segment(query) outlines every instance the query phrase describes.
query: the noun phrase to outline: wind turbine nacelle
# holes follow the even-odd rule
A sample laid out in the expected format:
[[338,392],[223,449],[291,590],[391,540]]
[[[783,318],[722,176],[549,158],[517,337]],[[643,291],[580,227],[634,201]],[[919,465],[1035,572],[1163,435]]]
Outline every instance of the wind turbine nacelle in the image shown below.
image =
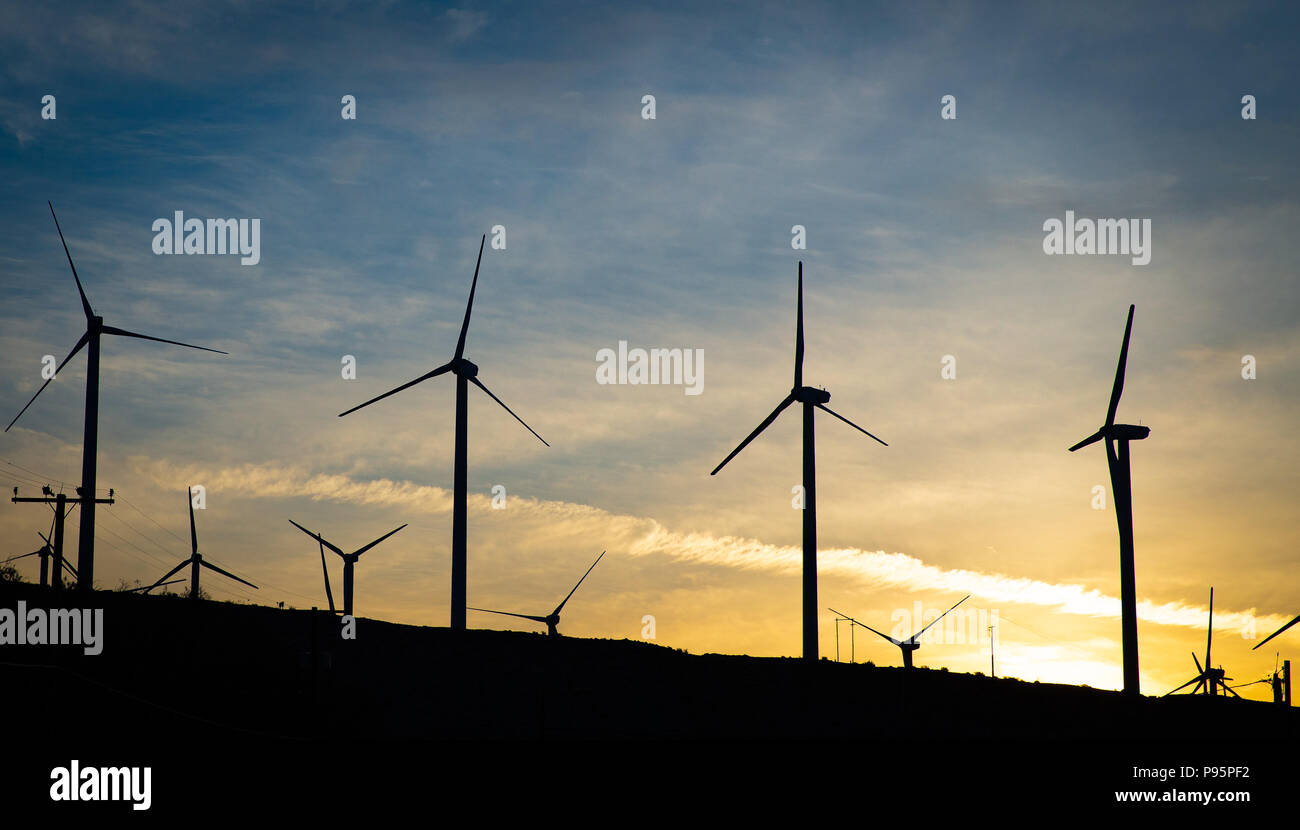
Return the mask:
[[824,404],[828,402],[831,396],[829,392],[825,390],[812,387],[805,386],[793,390],[794,399],[800,402],[816,404]]
[[1115,424],[1107,430],[1109,438],[1116,440],[1141,440],[1147,438],[1150,433],[1150,428],[1145,426],[1141,426],[1121,424]]
[[457,374],[469,378],[476,377],[478,373],[478,366],[467,359],[462,357],[456,363],[454,370]]

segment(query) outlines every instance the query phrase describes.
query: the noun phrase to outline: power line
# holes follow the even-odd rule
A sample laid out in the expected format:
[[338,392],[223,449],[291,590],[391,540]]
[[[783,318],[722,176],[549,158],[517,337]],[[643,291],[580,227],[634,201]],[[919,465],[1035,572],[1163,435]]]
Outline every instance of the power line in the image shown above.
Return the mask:
[[187,540],[179,536],[147,514],[142,510],[124,497],[118,495],[117,497],[122,503],[126,504],[142,516],[183,544],[187,544]]
[[43,476],[42,474],[25,467],[17,464],[5,458],[4,463],[8,465],[24,471],[38,478],[43,478],[45,483],[52,483],[57,481],[62,489],[66,483],[61,480],[51,477]]
[[[4,470],[0,470],[0,474],[7,475],[34,486],[40,486],[58,482],[61,491],[66,489],[66,481],[52,476],[46,476],[38,472],[17,464],[8,459],[0,459],[5,464],[16,468],[30,474],[34,479],[25,478]],[[96,488],[96,492],[107,492],[113,488]]]
[[48,484],[49,480],[43,481],[35,480],[9,471],[0,469],[0,476],[4,476],[12,481],[22,485],[39,487]]
[[106,511],[107,515],[111,516],[116,520],[132,530],[143,538],[157,546],[169,557],[174,555],[174,552],[152,537],[140,530],[124,519],[117,515],[115,511]]
[[121,541],[131,546],[147,557],[155,563],[165,567],[166,562],[150,552],[143,549],[130,540],[121,536],[110,529],[105,527],[103,531],[110,534]]

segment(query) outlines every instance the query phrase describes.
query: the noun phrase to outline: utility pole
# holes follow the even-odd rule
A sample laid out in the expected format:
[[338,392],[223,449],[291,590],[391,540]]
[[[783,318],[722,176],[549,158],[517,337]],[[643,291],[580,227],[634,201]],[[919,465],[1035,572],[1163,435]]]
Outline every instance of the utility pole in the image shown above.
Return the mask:
[[114,492],[111,488],[107,499],[86,499],[81,488],[77,488],[78,497],[70,498],[63,492],[55,494],[49,486],[42,486],[43,497],[19,497],[18,488],[14,487],[11,503],[39,503],[52,505],[55,512],[55,521],[53,547],[53,560],[50,572],[50,585],[55,591],[63,589],[62,572],[65,568],[77,578],[79,588],[90,590],[89,586],[82,586],[80,574],[66,560],[63,554],[64,548],[64,533],[65,519],[73,506],[89,503],[102,504],[114,504]]
[[988,625],[988,630],[990,638],[990,677],[996,678],[995,670],[994,639],[993,631],[994,629],[993,625]]
[[844,616],[837,616],[835,619],[836,641],[836,662],[840,661],[839,627],[841,622],[848,622],[850,626],[851,656],[850,662],[855,664],[855,628],[852,619]]

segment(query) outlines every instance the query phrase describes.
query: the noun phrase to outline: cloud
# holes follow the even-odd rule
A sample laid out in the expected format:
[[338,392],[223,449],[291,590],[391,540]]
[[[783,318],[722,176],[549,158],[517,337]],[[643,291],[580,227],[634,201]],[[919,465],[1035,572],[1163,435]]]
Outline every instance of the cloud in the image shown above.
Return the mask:
[[[775,545],[753,538],[671,530],[652,518],[615,514],[592,506],[517,496],[509,496],[510,521],[538,526],[532,530],[556,537],[606,540],[606,548],[635,557],[664,556],[680,561],[733,569],[797,575],[802,569],[802,548]],[[1064,584],[965,569],[950,569],[931,565],[904,553],[840,548],[819,551],[819,573],[848,577],[869,588],[892,587],[907,591],[969,593],[986,604],[1035,605],[1062,614],[1114,619],[1120,616],[1119,599],[1079,584]],[[430,516],[450,515],[453,495],[448,489],[385,479],[360,481],[342,474],[313,474],[301,468],[276,464],[247,464],[232,468],[177,467],[173,463],[136,458],[132,465],[161,484],[179,481],[201,481],[211,491],[236,492],[247,498],[308,498],[312,500],[396,507]],[[1139,601],[1139,617],[1143,622],[1199,629],[1206,625],[1207,608],[1176,602]],[[1221,631],[1273,630],[1288,620],[1280,615],[1255,616],[1253,612],[1220,609],[1215,613],[1214,626]],[[492,513],[490,496],[472,493],[469,497],[469,511],[480,516]]]

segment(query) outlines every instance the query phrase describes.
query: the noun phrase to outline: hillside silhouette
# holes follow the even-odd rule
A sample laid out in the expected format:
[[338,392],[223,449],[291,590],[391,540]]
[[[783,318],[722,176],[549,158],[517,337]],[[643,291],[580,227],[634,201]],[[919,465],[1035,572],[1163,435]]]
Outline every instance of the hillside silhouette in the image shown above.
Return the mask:
[[104,607],[103,653],[87,657],[78,646],[6,647],[0,682],[55,711],[78,712],[94,701],[88,721],[10,719],[8,732],[30,730],[32,736],[126,742],[140,734],[141,725],[164,722],[189,734],[272,739],[710,739],[767,738],[1052,741],[1185,740],[1191,725],[1221,737],[1258,735],[1286,744],[1300,737],[1300,713],[1264,702],[1183,696],[1126,700],[1117,692],[932,670],[714,654],[696,655],[640,641],[550,637],[540,633],[419,627],[358,618],[356,642],[338,639],[338,619],[327,612],[193,601],[183,597],[99,592],[84,597],[27,584],[0,584],[0,606]]

